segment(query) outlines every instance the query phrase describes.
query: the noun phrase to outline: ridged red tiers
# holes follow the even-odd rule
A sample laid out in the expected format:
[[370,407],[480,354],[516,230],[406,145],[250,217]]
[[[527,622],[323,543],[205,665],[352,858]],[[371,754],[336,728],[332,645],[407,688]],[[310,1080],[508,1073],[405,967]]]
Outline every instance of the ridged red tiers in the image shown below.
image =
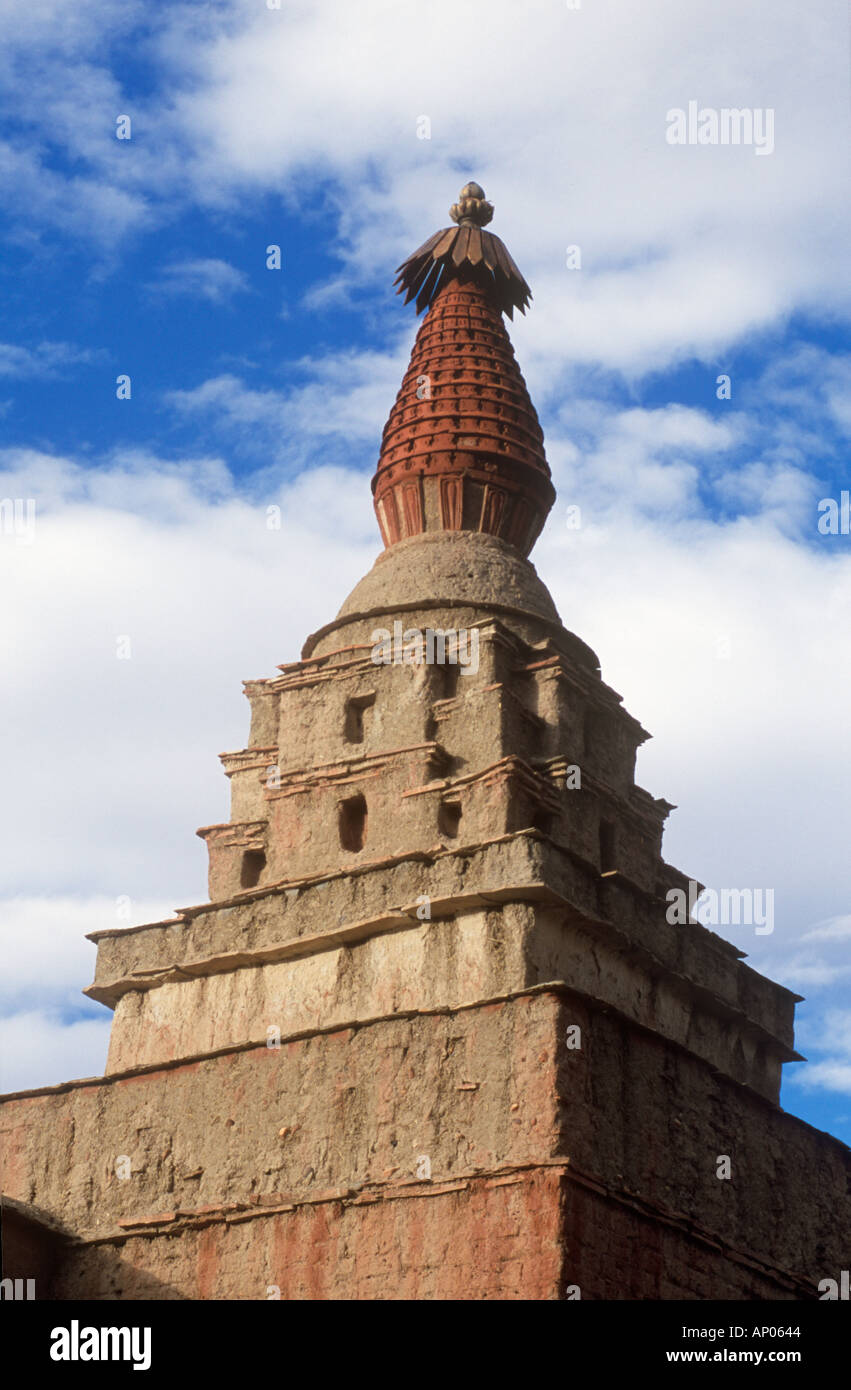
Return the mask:
[[372,484],[376,511],[385,545],[427,531],[475,530],[498,535],[528,556],[555,498],[543,445],[543,434],[502,319],[502,315],[487,288],[473,278],[453,279],[438,293],[419,330],[407,372],[384,430],[380,458]]

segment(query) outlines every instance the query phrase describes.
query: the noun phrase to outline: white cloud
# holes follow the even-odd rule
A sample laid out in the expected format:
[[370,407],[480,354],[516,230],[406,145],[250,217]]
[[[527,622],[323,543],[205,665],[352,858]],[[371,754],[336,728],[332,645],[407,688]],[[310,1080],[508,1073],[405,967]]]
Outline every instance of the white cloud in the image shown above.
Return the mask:
[[174,262],[164,267],[157,280],[153,282],[151,289],[166,294],[184,294],[188,296],[206,299],[215,304],[228,303],[235,295],[249,291],[249,284],[246,274],[219,258],[201,258]]
[[77,348],[69,343],[44,341],[32,348],[16,344],[0,343],[0,376],[20,379],[57,376],[72,366],[91,363],[98,355],[94,350]]
[[[628,14],[623,7],[536,5],[519,33],[512,5],[433,3],[425,26],[419,8],[377,2],[346,11],[331,3],[273,12],[245,7],[241,25],[194,50],[194,88],[174,101],[192,148],[190,174],[208,197],[228,200],[236,187],[284,187],[298,198],[308,173],[334,179],[343,255],[352,277],[382,273],[427,234],[422,208],[433,205],[437,226],[458,180],[459,151],[471,153],[478,176],[498,204],[494,229],[504,235],[536,292],[535,352],[643,370],[689,350],[706,358],[755,328],[780,321],[796,304],[842,310],[844,249],[840,232],[849,192],[836,176],[847,113],[844,8],[830,2],[815,21],[790,0],[773,5],[769,24],[760,8],[743,13],[732,1],[701,10],[698,24],[659,0]],[[714,105],[771,106],[777,110],[777,152],[760,160],[748,149],[673,148],[665,141],[666,110],[693,98]],[[566,270],[565,246],[582,246],[583,271]],[[430,115],[431,140],[418,140],[415,127],[420,114]],[[414,46],[417,75],[399,58]],[[476,102],[458,100],[475,80]],[[380,186],[368,180],[374,166],[383,171]],[[476,77],[470,78],[469,53],[476,54]]]
[[64,236],[96,241],[105,257],[112,261],[124,251],[128,234],[152,226],[153,218],[146,194],[123,188],[108,175],[69,174],[50,167],[40,149],[0,142],[0,190],[6,206],[20,210],[14,239],[28,245],[44,239],[51,254],[55,248],[53,233],[58,227]]
[[796,1071],[795,1082],[808,1089],[824,1089],[851,1094],[851,1010],[838,1008],[828,1010],[818,1024],[811,1024],[803,1035],[803,1044],[813,1059],[807,1066]]
[[[334,302],[349,284],[375,283],[443,221],[460,181],[477,176],[497,203],[496,231],[505,238],[536,293],[535,334],[518,333],[525,360],[600,362],[637,375],[691,354],[708,363],[746,336],[801,312],[848,316],[845,236],[851,192],[841,177],[847,129],[846,13],[841,0],[825,0],[816,13],[791,0],[744,8],[734,0],[699,8],[647,0],[640,6],[534,4],[519,27],[512,0],[432,0],[425,23],[421,6],[377,0],[342,8],[336,0],[274,9],[246,0],[203,10],[177,5],[150,13],[101,1],[85,19],[56,21],[54,8],[38,21],[14,7],[8,89],[22,133],[7,147],[8,187],[19,190],[24,224],[51,219],[116,251],[123,237],[195,204],[239,215],[247,197],[273,194],[335,236],[343,269],[307,291],[309,303]],[[712,106],[773,108],[776,115],[776,151],[763,159],[746,147],[669,146],[666,112],[691,100]],[[134,140],[119,143],[110,124],[128,103],[108,62],[111,41],[125,42],[133,30],[155,74],[152,94],[131,100]],[[582,246],[583,270],[566,269],[566,246]],[[420,115],[431,120],[431,139],[416,138]],[[835,408],[848,421],[842,394]]]
[[264,451],[275,463],[286,463],[290,469],[302,467],[316,456],[341,465],[351,461],[353,448],[369,450],[365,457],[371,461],[377,456],[381,430],[407,364],[407,345],[399,352],[344,351],[317,358],[306,357],[287,365],[287,375],[298,382],[284,389],[251,387],[242,379],[228,373],[209,379],[195,389],[170,392],[166,399],[172,407],[232,441],[250,446],[255,455]]
[[[16,729],[16,740],[6,749],[4,774],[17,790],[2,819],[7,841],[0,891],[10,894],[50,893],[142,897],[169,893],[173,906],[206,899],[206,852],[193,830],[228,815],[227,785],[218,764],[217,751],[245,743],[247,714],[240,679],[272,670],[278,661],[297,657],[306,633],[325,622],[369,563],[374,544],[362,540],[371,512],[367,481],[340,469],[319,470],[287,486],[271,479],[251,496],[239,496],[222,464],[208,460],[167,465],[134,455],[89,471],[32,452],[7,451],[0,494],[36,499],[35,540],[27,547],[0,536],[0,568],[7,609],[6,641],[16,657],[0,668],[3,727]],[[267,529],[267,506],[281,507],[281,530]],[[130,659],[119,659],[120,639],[130,640]]]
[[820,923],[805,933],[801,940],[806,941],[818,940],[823,941],[840,941],[851,940],[851,915],[844,916],[830,919],[824,923]]
[[[851,917],[846,915],[828,919],[802,931],[786,946],[782,942],[772,961],[771,972],[774,978],[792,988],[817,998],[822,1009],[829,1005],[832,997],[829,992],[833,987],[838,987],[851,978]],[[840,880],[840,898],[844,881]]]
[[59,1015],[40,1008],[0,1017],[0,1093],[52,1085],[75,1078],[102,1075],[105,1066],[109,1039],[110,1016],[102,1020],[84,1019],[68,1022]]
[[798,1079],[801,1085],[811,1088],[822,1088],[831,1091],[837,1091],[851,1095],[851,1061],[847,1062],[827,1062],[810,1064]]
[[0,978],[0,997],[3,1007],[49,1003],[58,1008],[80,1008],[84,1002],[81,991],[90,981],[94,971],[95,947],[85,937],[93,931],[114,929],[162,919],[172,914],[175,905],[168,898],[152,899],[108,898],[102,895],[83,898],[58,893],[54,896],[18,896],[5,899],[0,905],[1,936],[5,960],[15,962]]
[[[171,899],[109,898],[101,894],[78,896],[58,893],[52,896],[14,896],[0,899],[0,944],[7,964],[0,979],[0,1092],[43,1085],[104,1072],[112,1011],[86,999],[81,990],[93,979],[96,954],[94,945],[85,938],[91,932],[161,920],[174,912]],[[41,879],[54,879],[54,867],[46,865]]]

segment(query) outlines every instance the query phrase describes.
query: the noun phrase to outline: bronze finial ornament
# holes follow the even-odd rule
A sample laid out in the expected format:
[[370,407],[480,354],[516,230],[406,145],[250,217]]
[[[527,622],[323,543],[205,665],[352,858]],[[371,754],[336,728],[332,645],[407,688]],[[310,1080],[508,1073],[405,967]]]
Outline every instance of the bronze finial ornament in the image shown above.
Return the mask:
[[494,304],[512,320],[515,307],[524,313],[532,297],[530,288],[501,240],[483,228],[493,217],[493,205],[485,199],[484,190],[476,182],[469,182],[461,190],[458,201],[450,210],[450,216],[458,225],[435,233],[397,269],[397,293],[406,292],[405,304],[416,296],[416,314],[431,305],[446,284],[453,280],[473,280],[487,290]]
[[484,227],[492,220],[494,211],[493,205],[486,200],[484,190],[476,182],[469,182],[461,190],[458,203],[454,204],[450,210],[451,219],[460,225]]

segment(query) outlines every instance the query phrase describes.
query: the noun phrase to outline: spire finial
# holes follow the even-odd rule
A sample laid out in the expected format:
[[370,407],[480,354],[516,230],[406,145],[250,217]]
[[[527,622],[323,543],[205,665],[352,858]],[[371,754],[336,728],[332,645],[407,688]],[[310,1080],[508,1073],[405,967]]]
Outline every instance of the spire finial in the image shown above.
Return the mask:
[[524,311],[531,298],[529,288],[501,240],[483,226],[494,214],[481,186],[472,181],[463,187],[450,213],[456,225],[438,231],[398,268],[396,284],[408,302],[415,298],[417,313],[429,308],[414,345],[409,365],[383,433],[379,460],[372,484],[374,503],[385,546],[428,533],[480,532],[497,537],[527,556],[555,500],[539,422],[515,358],[502,316]]
[[486,200],[484,190],[478,183],[471,181],[464,185],[459,194],[459,201],[450,208],[450,218],[461,226],[473,226],[484,227],[492,220],[494,212],[493,205]]
[[439,230],[398,268],[396,282],[398,293],[406,292],[406,303],[416,296],[416,313],[430,306],[447,284],[459,280],[474,280],[486,290],[491,301],[511,319],[515,308],[524,313],[531,299],[529,287],[500,239],[483,228],[493,218],[493,208],[480,185],[471,180],[461,189],[458,202],[450,209],[450,215],[457,226]]

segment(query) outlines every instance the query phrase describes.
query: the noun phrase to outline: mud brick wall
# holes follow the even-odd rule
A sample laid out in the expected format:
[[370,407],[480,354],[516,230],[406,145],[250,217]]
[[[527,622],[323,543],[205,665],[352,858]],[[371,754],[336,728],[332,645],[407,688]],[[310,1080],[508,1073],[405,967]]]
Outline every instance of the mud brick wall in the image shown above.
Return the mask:
[[[559,985],[460,1010],[415,1014],[283,1041],[280,1049],[252,1046],[182,1063],[11,1098],[0,1109],[8,1191],[71,1228],[81,1240],[66,1253],[54,1296],[265,1298],[267,1285],[279,1285],[282,1298],[558,1298],[574,1283],[584,1298],[796,1298],[816,1296],[818,1282],[849,1266],[851,1151],[629,1019]],[[720,1154],[732,1157],[732,1180],[715,1176]],[[131,1176],[121,1180],[114,1165],[121,1154],[129,1157]],[[580,1026],[582,1048],[568,1049],[567,1028]],[[427,1155],[429,1174],[416,1171]]]
[[563,1277],[565,1291],[578,1286],[583,1300],[791,1300],[806,1296],[797,1282],[688,1228],[688,1222],[677,1223],[611,1198],[575,1180],[567,1184],[564,1209],[565,1257]]
[[[280,1049],[254,1046],[165,1068],[140,1071],[9,1099],[0,1108],[6,1189],[11,1197],[38,1205],[85,1239],[116,1232],[120,1221],[146,1219],[155,1213],[252,1202],[282,1194],[288,1200],[306,1201],[322,1190],[353,1190],[363,1185],[411,1184],[423,1156],[428,1158],[433,1183],[553,1159],[558,1143],[555,1048],[557,999],[531,994],[467,1010],[397,1017],[366,1026],[284,1040]],[[123,1156],[129,1159],[130,1178],[119,1178],[115,1164]]]
[[[566,992],[559,1026],[561,1154],[569,1156],[571,1171],[590,1176],[601,1192],[646,1207],[647,1219],[694,1225],[737,1251],[789,1276],[813,1293],[822,1278],[836,1278],[851,1260],[851,1151],[841,1141],[806,1124],[714,1070],[711,1065],[613,1011],[597,1010]],[[691,1294],[647,1293],[641,1297],[778,1297],[786,1294],[702,1293],[709,1277],[704,1253],[693,1278],[679,1277]],[[594,1287],[611,1288],[611,1269],[620,1269],[623,1250],[594,1253]],[[718,1179],[718,1156],[728,1154],[732,1163],[731,1179]],[[567,1049],[567,1028],[581,1027],[581,1049]],[[656,1286],[677,1288],[675,1263]],[[631,1229],[636,1219],[626,1212],[607,1219]],[[729,1270],[715,1288],[730,1287]],[[636,1293],[609,1293],[595,1296],[636,1297]],[[579,1264],[583,1267],[594,1244],[593,1239]]]
[[118,1241],[76,1249],[55,1286],[55,1297],[227,1299],[267,1299],[276,1287],[282,1300],[509,1299],[549,1300],[559,1297],[562,1256],[559,1236],[563,1186],[559,1167],[524,1172],[350,1197],[326,1197],[281,1211],[220,1214],[137,1233]]

